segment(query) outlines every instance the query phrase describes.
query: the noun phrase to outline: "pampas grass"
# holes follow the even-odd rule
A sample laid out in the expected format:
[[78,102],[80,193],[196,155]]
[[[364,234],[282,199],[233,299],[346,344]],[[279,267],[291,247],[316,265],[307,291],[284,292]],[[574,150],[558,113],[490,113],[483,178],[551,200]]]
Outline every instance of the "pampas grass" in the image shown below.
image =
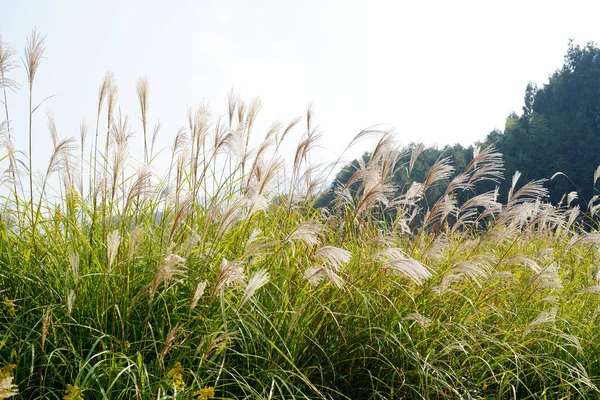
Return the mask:
[[[475,148],[463,171],[456,171],[452,158],[441,156],[421,182],[411,177],[424,145],[401,146],[393,130],[367,129],[349,140],[348,149],[365,138],[377,138],[372,150],[342,185],[332,188],[338,197],[324,210],[314,204],[339,163],[321,167],[312,154],[321,136],[313,106],[287,124],[274,122],[259,132],[260,99],[247,102],[231,91],[221,114],[203,103],[190,111],[182,129],[174,133],[163,175],[153,164],[160,124],[149,127],[150,83],[143,77],[135,85],[139,109],[120,111],[115,74],[106,73],[97,94],[96,123],[89,141],[87,123],[81,122],[77,140],[62,137],[50,113],[47,133],[32,131],[34,79],[45,51],[43,37],[34,29],[24,57],[30,101],[29,153],[14,148],[6,100],[6,120],[0,123],[5,159],[2,183],[7,187],[0,220],[0,397],[51,398],[81,396],[85,398],[186,399],[199,397],[275,399],[444,398],[594,398],[600,396],[599,330],[600,238],[593,215],[582,215],[572,193],[559,205],[548,204],[544,181],[521,183],[516,173],[505,203],[494,189],[502,179],[503,158],[493,147]],[[54,142],[49,161],[36,188],[30,148],[35,135],[49,134]],[[14,51],[0,40],[0,81],[4,92],[19,87],[13,79]],[[300,139],[291,158],[279,151],[295,133]],[[141,113],[141,127],[132,127],[127,112]],[[403,188],[394,184],[400,171],[411,179]],[[28,175],[30,194],[20,186],[20,173]],[[57,180],[59,197],[47,194]],[[589,170],[595,185],[600,172]],[[597,194],[589,203],[599,209]],[[136,148],[144,149],[138,162]]]

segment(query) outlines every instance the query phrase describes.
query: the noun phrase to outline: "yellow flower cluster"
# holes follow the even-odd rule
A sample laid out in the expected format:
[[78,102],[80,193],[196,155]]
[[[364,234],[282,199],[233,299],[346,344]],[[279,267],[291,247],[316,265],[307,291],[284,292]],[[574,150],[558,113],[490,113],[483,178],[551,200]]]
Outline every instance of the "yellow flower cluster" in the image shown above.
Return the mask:
[[196,397],[196,400],[207,400],[212,398],[215,396],[215,392],[214,387],[205,387],[193,393],[193,396]]
[[174,366],[169,370],[166,376],[167,381],[169,385],[173,387],[178,391],[182,390],[185,386],[185,382],[183,376],[184,370],[180,362],[176,362]]
[[64,398],[63,396],[63,400],[84,400],[84,398],[79,386],[75,385],[68,384],[66,392]]
[[17,308],[13,300],[9,299],[6,295],[3,300],[5,304],[8,308],[10,313],[14,316],[16,313],[17,312]]

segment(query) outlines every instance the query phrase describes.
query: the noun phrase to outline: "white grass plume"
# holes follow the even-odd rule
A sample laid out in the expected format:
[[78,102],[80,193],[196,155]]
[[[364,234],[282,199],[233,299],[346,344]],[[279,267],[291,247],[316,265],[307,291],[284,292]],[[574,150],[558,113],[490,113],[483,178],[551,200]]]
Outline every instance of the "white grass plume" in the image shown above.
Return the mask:
[[30,90],[32,89],[34,80],[39,66],[45,50],[45,37],[41,36],[35,27],[34,27],[30,36],[27,41],[25,49],[25,58],[23,62],[28,76],[28,81]]
[[77,285],[79,281],[79,269],[80,257],[78,253],[71,251],[69,251],[68,255],[69,263],[71,268],[71,272],[72,272],[75,285]]
[[351,260],[352,254],[347,250],[342,249],[338,247],[332,246],[325,246],[318,249],[315,253],[315,257],[327,263],[331,266],[334,271],[339,272],[342,266],[346,264]]
[[318,245],[318,237],[319,233],[323,230],[323,226],[315,221],[309,221],[300,224],[290,233],[287,240],[289,241],[294,240],[298,240],[303,242],[309,245]]
[[306,269],[305,273],[303,274],[303,278],[309,282],[314,286],[318,286],[324,279],[332,283],[335,287],[339,288],[343,287],[345,283],[343,279],[335,272],[328,268],[324,266],[314,266]]
[[556,320],[558,308],[554,307],[547,310],[541,311],[538,315],[527,327],[524,333],[528,333],[543,324],[554,323]]
[[266,284],[269,280],[269,275],[268,271],[263,269],[256,272],[249,278],[244,293],[240,302],[238,306],[238,310],[242,308],[247,301],[256,293],[256,291]]
[[213,292],[213,297],[218,293],[222,291],[225,287],[230,285],[235,284],[242,286],[244,285],[246,278],[243,267],[240,262],[232,261],[228,261],[227,259],[223,258],[221,263],[220,272],[216,280]]
[[168,254],[159,265],[155,275],[151,290],[151,296],[153,296],[160,284],[163,283],[167,284],[170,281],[174,279],[178,281],[187,275],[187,268],[185,265],[185,259],[175,254]]
[[386,263],[381,267],[386,270],[390,270],[403,276],[411,280],[418,285],[422,284],[424,280],[431,279],[432,275],[428,268],[418,261],[405,255],[400,249],[394,248],[390,248],[379,251],[377,254],[377,258],[384,261]]
[[14,91],[18,88],[18,84],[13,80],[8,77],[9,72],[14,69],[17,68],[17,64],[13,60],[17,52],[7,43],[3,41],[0,34],[0,89],[6,89]]
[[194,294],[190,303],[190,310],[193,310],[197,305],[200,298],[201,298],[205,291],[207,284],[206,280],[198,283],[194,292]]
[[108,264],[107,273],[110,275],[112,271],[112,266],[114,262],[119,247],[121,242],[121,236],[118,230],[115,230],[107,235],[107,256]]
[[411,155],[409,163],[409,175],[411,174],[415,164],[419,156],[423,153],[425,149],[425,145],[422,143],[417,143],[413,148],[411,152]]
[[426,328],[430,326],[433,321],[417,312],[415,313],[411,313],[406,315],[403,319],[406,320],[411,320],[417,322],[422,328]]

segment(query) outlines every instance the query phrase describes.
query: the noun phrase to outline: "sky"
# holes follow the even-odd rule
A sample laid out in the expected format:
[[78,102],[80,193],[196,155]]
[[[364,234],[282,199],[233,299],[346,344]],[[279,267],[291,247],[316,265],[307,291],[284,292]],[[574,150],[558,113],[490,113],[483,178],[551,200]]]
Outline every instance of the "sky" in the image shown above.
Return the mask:
[[[46,36],[46,52],[34,84],[34,104],[52,95],[34,116],[34,168],[44,170],[52,146],[43,110],[50,110],[55,116],[60,137],[79,137],[79,121],[85,117],[93,126],[97,106],[98,88],[106,71],[113,71],[120,88],[119,107],[129,116],[138,137],[141,127],[134,83],[139,76],[147,76],[150,83],[149,123],[160,120],[162,128],[156,148],[169,148],[177,129],[186,125],[187,109],[205,100],[216,115],[225,113],[225,98],[231,89],[247,100],[259,95],[263,103],[254,136],[261,137],[274,120],[285,122],[304,114],[308,103],[314,103],[315,118],[322,133],[321,159],[335,159],[358,132],[375,124],[395,128],[402,143],[423,142],[429,145],[461,144],[466,146],[482,139],[495,128],[503,128],[505,119],[513,111],[520,112],[526,85],[530,80],[542,85],[552,72],[561,67],[570,37],[580,44],[600,40],[600,2],[564,1],[353,1],[349,0],[261,1],[134,1],[0,0],[0,35],[21,54],[33,26]],[[13,73],[22,89],[7,96],[18,148],[26,150],[28,97],[25,71],[22,67]],[[302,132],[298,131],[283,151],[290,157]],[[345,155],[350,159],[369,148],[358,146]]]

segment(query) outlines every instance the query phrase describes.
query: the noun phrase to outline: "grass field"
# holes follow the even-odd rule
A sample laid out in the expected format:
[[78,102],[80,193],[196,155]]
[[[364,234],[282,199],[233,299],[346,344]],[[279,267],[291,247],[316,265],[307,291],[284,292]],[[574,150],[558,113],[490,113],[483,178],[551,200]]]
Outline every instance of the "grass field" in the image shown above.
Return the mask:
[[[127,118],[116,112],[117,85],[108,73],[98,94],[98,120],[76,139],[61,139],[49,120],[54,149],[42,180],[34,179],[28,154],[14,149],[9,119],[2,124],[5,197],[0,222],[0,398],[35,399],[277,399],[288,398],[329,399],[456,398],[475,399],[600,398],[600,273],[599,235],[591,218],[571,205],[571,197],[558,207],[543,202],[547,193],[542,182],[520,183],[516,175],[509,198],[499,202],[495,192],[476,193],[475,186],[501,179],[503,158],[492,148],[476,150],[473,161],[453,179],[452,159],[439,159],[425,181],[401,189],[393,186],[392,175],[399,169],[411,171],[422,147],[403,154],[392,132],[363,131],[349,145],[365,137],[378,138],[370,158],[336,194],[336,204],[327,210],[312,206],[334,167],[313,168],[309,157],[319,138],[310,114],[286,124],[274,123],[256,149],[249,145],[260,102],[245,103],[231,94],[224,117],[217,119],[204,106],[191,111],[187,129],[178,132],[170,149],[171,161],[159,177],[151,168],[155,155],[153,131],[147,124],[148,82],[142,78],[136,85],[142,119],[136,139]],[[42,38],[34,33],[29,41],[25,61],[30,94],[44,48]],[[287,173],[283,173],[282,143],[292,130],[304,132]],[[8,77],[15,56],[10,47],[0,45],[0,70],[4,92],[12,87]],[[448,187],[436,204],[427,204],[426,193],[438,187]],[[135,162],[129,154],[131,146],[144,147],[143,163]],[[47,194],[50,181],[61,194],[58,199]],[[44,133],[28,130],[29,142]]]

